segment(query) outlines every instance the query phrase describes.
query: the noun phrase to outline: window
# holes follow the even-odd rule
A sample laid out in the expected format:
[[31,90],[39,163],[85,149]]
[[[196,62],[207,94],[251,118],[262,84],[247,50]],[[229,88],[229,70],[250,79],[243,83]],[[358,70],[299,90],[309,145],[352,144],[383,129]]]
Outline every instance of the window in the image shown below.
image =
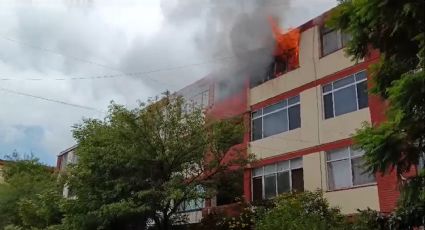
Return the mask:
[[418,173],[420,170],[424,170],[425,168],[425,152],[422,152],[420,155],[418,165],[417,164]]
[[252,199],[255,201],[264,199],[268,199],[274,197],[278,194],[293,191],[304,191],[303,170],[302,162],[302,158],[297,158],[290,160],[281,162],[254,169],[252,179]]
[[252,140],[255,140],[265,138],[269,136],[295,129],[301,127],[300,108],[300,97],[296,96],[279,102],[273,105],[257,110],[252,113]]
[[353,149],[350,147],[345,148],[339,149],[327,152],[327,166],[328,186],[329,190],[333,190],[337,189],[346,188],[367,184],[374,183],[376,178],[372,175],[364,171],[363,164],[363,151]]
[[347,42],[351,40],[351,36],[347,34],[343,33],[339,30],[336,30],[325,27],[321,27],[321,38],[322,56],[325,56],[329,54],[346,46]]
[[206,90],[196,95],[190,99],[190,101],[194,107],[199,108],[205,109],[206,108],[209,106],[209,90]]
[[180,212],[184,212],[195,211],[203,209],[205,206],[205,204],[204,199],[200,198],[199,199],[195,199],[184,201],[179,205],[178,210]]
[[324,114],[325,119],[331,118],[337,116],[368,107],[367,81],[366,72],[362,71],[355,74],[333,82],[323,86],[322,89],[323,94]]

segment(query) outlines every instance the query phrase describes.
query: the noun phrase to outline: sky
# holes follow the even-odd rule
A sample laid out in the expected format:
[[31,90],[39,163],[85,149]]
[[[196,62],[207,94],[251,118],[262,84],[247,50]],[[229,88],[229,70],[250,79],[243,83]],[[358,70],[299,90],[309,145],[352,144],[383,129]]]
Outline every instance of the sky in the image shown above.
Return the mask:
[[221,8],[226,8],[227,3],[233,4],[231,10],[247,10],[244,1],[273,1],[273,12],[278,15],[282,28],[295,27],[337,5],[335,0],[150,0],[0,0],[0,159],[14,151],[24,154],[32,154],[48,165],[55,165],[57,153],[75,144],[71,131],[74,124],[81,123],[83,118],[103,118],[111,101],[131,107],[136,106],[138,101],[144,101],[167,90],[175,91],[203,77],[215,69],[222,68],[228,63],[219,58],[228,55],[225,48],[218,49],[217,41],[227,41],[227,33],[222,33],[232,23],[223,17],[229,15]]

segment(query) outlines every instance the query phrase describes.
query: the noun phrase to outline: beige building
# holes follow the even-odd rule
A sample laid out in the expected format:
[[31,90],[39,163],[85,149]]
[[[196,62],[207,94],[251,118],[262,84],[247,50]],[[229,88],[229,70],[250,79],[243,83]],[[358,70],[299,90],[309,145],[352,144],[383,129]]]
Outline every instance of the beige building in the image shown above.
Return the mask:
[[343,213],[348,214],[355,213],[357,209],[370,208],[381,211],[379,195],[386,195],[378,187],[379,178],[363,173],[362,162],[363,151],[352,148],[353,142],[351,138],[356,129],[360,128],[363,122],[374,122],[376,117],[377,103],[367,95],[368,83],[368,67],[377,60],[378,55],[374,53],[367,59],[355,62],[345,55],[343,48],[349,37],[338,31],[328,29],[323,26],[323,15],[299,27],[300,35],[298,66],[259,85],[251,86],[248,97],[249,106],[251,111],[251,138],[248,144],[249,150],[259,161],[246,171],[244,191],[247,200],[269,199],[281,193],[296,190],[300,191],[321,189],[331,205],[340,207]]

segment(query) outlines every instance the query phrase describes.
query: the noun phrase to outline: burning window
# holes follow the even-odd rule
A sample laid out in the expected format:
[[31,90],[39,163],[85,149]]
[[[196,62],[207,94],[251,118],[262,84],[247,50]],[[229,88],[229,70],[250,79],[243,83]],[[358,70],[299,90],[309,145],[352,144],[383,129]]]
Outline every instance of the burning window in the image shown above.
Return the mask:
[[294,69],[299,68],[299,49],[300,31],[299,29],[295,29],[288,31],[283,31],[278,27],[277,23],[274,19],[270,18],[270,23],[272,28],[273,34],[275,41],[275,48],[273,54],[273,61],[268,67],[265,73],[261,76],[251,76],[251,87],[254,87],[264,82],[272,79]]

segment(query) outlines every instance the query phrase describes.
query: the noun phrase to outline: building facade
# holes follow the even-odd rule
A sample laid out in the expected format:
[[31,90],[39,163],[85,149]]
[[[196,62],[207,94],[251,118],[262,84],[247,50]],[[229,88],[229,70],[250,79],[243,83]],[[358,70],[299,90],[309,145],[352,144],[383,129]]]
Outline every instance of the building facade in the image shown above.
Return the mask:
[[[67,168],[68,165],[71,164],[77,163],[78,158],[75,152],[77,145],[75,145],[59,153],[59,155],[57,157],[57,161],[56,170],[62,172],[66,172]],[[63,196],[69,198],[67,197],[72,197],[72,193],[67,185],[65,185],[63,189]]]
[[[352,136],[363,122],[378,124],[384,120],[385,104],[379,97],[368,95],[367,91],[371,86],[370,75],[367,68],[378,61],[379,54],[372,50],[369,56],[357,62],[346,56],[343,49],[350,36],[324,27],[325,13],[298,27],[298,38],[296,55],[289,58],[277,55],[271,69],[264,77],[240,76],[222,76],[218,73],[210,75],[176,92],[184,97],[189,104],[200,106],[205,109],[207,115],[219,119],[224,119],[239,116],[246,122],[246,132],[242,143],[236,146],[240,151],[255,155],[256,161],[246,167],[242,176],[243,184],[242,192],[247,202],[273,198],[279,194],[291,191],[322,190],[325,197],[332,206],[339,206],[343,214],[353,214],[359,209],[369,208],[383,212],[391,212],[394,208],[399,194],[395,172],[385,176],[364,174],[362,166],[362,151],[354,148]],[[206,201],[189,202],[182,212],[187,213],[190,223],[199,222],[202,217],[221,206],[225,210],[233,210],[230,206],[217,197]],[[69,162],[75,162],[74,146],[58,155],[58,169],[63,170]],[[297,64],[289,66],[288,62]]]
[[[276,63],[263,79],[256,77],[247,76],[248,81],[242,83],[243,89],[223,97],[216,97],[221,85],[211,75],[183,89],[182,92],[196,92],[196,96],[202,93],[192,89],[199,88],[199,84],[204,84],[201,98],[208,98],[207,102],[198,103],[206,106],[207,114],[212,114],[218,118],[241,115],[249,121],[247,127],[248,132],[241,146],[258,159],[247,167],[243,176],[244,184],[243,192],[245,199],[249,202],[271,198],[281,193],[292,191],[316,190],[320,188],[331,205],[340,207],[343,214],[354,214],[359,209],[369,208],[383,212],[392,212],[399,195],[395,173],[383,176],[379,174],[374,175],[364,174],[362,151],[354,148],[352,136],[363,122],[377,124],[384,120],[385,104],[380,98],[367,94],[371,84],[368,67],[378,61],[379,53],[372,50],[369,56],[359,61],[354,61],[344,53],[343,49],[350,36],[337,31],[328,29],[324,25],[325,14],[311,20],[297,28],[299,32],[299,46],[295,61],[291,59],[298,66],[282,67],[282,57],[275,57]],[[217,204],[208,202],[203,213],[207,213]]]

